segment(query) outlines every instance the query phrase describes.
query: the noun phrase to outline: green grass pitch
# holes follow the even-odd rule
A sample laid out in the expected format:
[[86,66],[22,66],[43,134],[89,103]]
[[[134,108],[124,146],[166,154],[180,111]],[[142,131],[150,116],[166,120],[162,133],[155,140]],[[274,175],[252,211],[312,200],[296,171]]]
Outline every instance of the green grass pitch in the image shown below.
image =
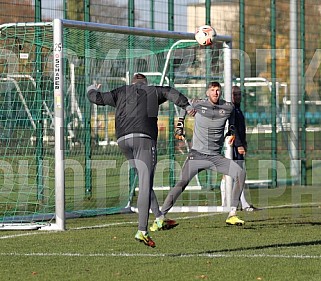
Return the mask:
[[244,227],[225,226],[226,214],[218,213],[207,214],[191,213],[170,213],[169,217],[177,220],[180,224],[174,229],[152,233],[157,248],[150,248],[134,240],[134,236],[137,228],[137,214],[113,215],[82,219],[71,219],[67,221],[67,232],[27,231],[1,231],[0,236],[1,280],[8,280],[177,280],[281,280],[321,280],[321,238],[320,234],[321,224],[321,187],[282,187],[273,189],[253,189],[249,191],[253,202],[257,206],[265,208],[261,211],[253,213],[238,212],[239,216],[247,222]]

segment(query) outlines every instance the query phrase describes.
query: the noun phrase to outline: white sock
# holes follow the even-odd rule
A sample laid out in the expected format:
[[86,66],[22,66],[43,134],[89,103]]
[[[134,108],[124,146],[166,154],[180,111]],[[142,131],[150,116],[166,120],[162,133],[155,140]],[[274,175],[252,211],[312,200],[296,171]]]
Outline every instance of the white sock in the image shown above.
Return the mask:
[[224,177],[221,181],[220,187],[221,193],[221,203],[222,201],[221,205],[222,207],[226,206],[226,191],[225,180]]
[[164,215],[160,215],[162,216],[156,218],[156,220],[164,220],[165,216],[164,218]]
[[140,232],[144,235],[146,235],[147,231],[142,231]]
[[235,207],[231,207],[231,211],[229,213],[229,217],[237,215],[236,214],[236,212],[237,208]]

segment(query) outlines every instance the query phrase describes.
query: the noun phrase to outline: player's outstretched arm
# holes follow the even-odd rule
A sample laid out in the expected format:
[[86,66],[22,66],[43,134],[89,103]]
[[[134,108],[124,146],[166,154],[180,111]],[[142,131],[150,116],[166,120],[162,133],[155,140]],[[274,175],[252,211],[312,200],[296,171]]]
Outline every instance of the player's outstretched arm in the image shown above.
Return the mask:
[[90,102],[99,105],[104,105],[103,102],[102,96],[100,91],[98,91],[101,85],[93,84],[87,87],[87,96]]
[[104,106],[105,105],[109,105],[115,107],[116,105],[115,99],[112,93],[110,92],[108,92],[102,93],[99,89],[101,85],[102,84],[94,84],[87,87],[87,96],[90,102],[95,104]]

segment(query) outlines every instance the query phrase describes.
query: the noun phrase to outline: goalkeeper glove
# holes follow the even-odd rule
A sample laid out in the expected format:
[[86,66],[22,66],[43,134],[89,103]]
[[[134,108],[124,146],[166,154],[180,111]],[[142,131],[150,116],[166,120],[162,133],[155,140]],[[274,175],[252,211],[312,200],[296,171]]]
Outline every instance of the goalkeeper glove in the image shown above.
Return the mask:
[[225,139],[227,136],[231,136],[235,135],[235,129],[234,125],[230,125],[232,126],[229,126],[229,128],[224,137]]
[[235,135],[230,135],[229,138],[228,143],[231,147],[234,143],[235,139]]
[[229,128],[228,132],[225,134],[225,138],[228,137],[229,137],[228,143],[229,145],[233,145],[236,136],[235,135],[235,129],[234,125],[231,125]]
[[175,139],[179,140],[183,140],[185,139],[184,128],[184,120],[183,118],[179,118],[177,123],[175,133],[174,132]]

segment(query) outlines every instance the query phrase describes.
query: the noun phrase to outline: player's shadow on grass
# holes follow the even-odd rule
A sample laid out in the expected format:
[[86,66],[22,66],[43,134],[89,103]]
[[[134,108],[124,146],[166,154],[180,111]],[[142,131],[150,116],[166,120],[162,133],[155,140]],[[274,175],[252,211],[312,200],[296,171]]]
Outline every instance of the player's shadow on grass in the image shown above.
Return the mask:
[[[283,225],[284,226],[290,226],[297,227],[310,225],[311,226],[321,226],[321,222],[311,222],[313,221],[307,222],[300,222],[295,221],[291,222],[280,222],[273,224],[274,223],[263,224],[265,223],[253,225],[247,225],[242,228],[244,229],[248,229],[252,230],[259,229],[263,229],[267,227],[272,228],[278,228]],[[266,220],[256,220],[252,222],[258,223],[259,222],[263,222]],[[251,222],[251,221],[247,221],[247,223]]]
[[251,250],[260,250],[276,248],[287,247],[287,248],[292,247],[300,247],[305,246],[303,247],[310,246],[321,245],[321,240],[313,240],[315,241],[297,242],[285,243],[281,243],[265,245],[249,247],[241,247],[233,249],[229,248],[230,249],[212,250],[195,253],[194,254],[198,255],[213,254],[217,253],[234,252],[244,251]]

